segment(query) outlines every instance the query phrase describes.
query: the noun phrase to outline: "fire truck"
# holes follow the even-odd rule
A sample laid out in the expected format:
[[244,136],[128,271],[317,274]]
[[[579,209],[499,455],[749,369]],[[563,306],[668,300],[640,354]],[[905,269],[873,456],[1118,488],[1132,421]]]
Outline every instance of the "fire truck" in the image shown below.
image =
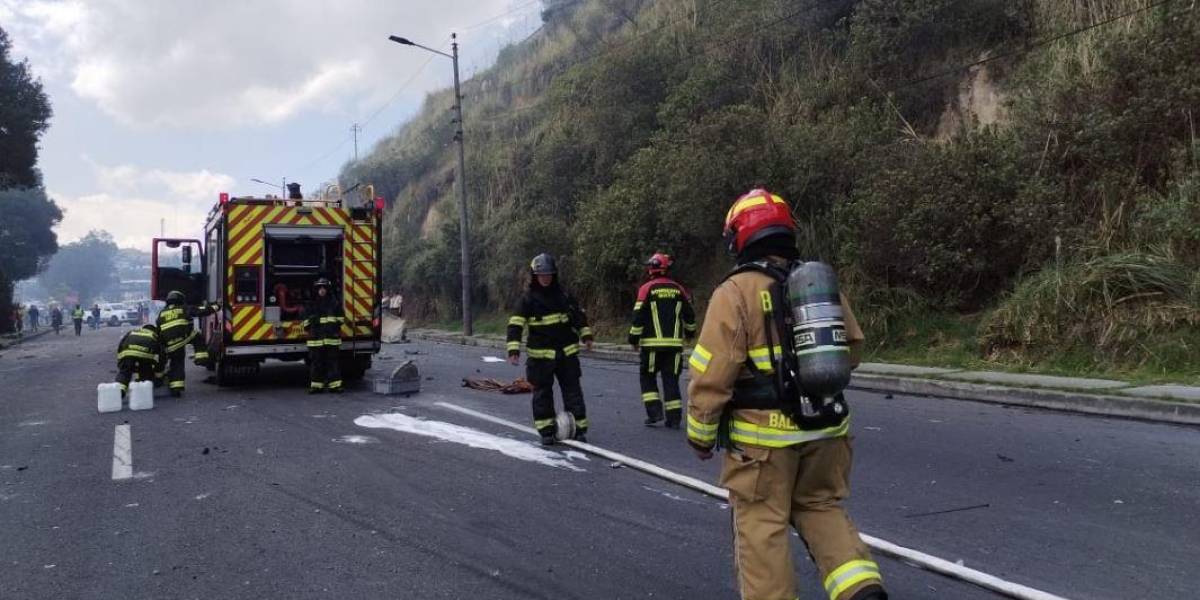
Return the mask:
[[255,374],[266,359],[297,361],[307,357],[304,307],[313,297],[315,280],[327,277],[343,301],[345,321],[342,327],[341,364],[344,380],[362,379],[381,343],[381,251],[383,199],[375,197],[371,186],[358,186],[345,191],[331,184],[316,198],[234,197],[222,192],[207,219],[204,239],[154,238],[152,252],[152,298],[162,301],[171,290],[183,291],[189,305],[219,302],[219,311],[201,319],[200,333],[209,350],[217,385],[230,385]]

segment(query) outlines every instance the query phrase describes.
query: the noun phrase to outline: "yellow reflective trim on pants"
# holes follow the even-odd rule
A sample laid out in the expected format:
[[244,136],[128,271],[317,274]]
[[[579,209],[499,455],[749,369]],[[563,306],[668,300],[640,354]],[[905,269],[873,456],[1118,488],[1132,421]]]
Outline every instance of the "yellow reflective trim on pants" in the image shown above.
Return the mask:
[[653,347],[680,348],[683,346],[683,342],[682,338],[643,338],[638,342],[641,346],[649,348]]
[[698,420],[689,414],[687,420],[688,427],[687,434],[689,438],[700,442],[704,445],[709,445],[716,441],[719,424],[717,423],[708,424]]
[[638,336],[642,335],[644,331],[644,327],[640,326],[635,327],[631,327],[629,331],[630,335]]
[[527,323],[526,318],[519,316],[512,316],[507,323],[511,326],[525,327]]
[[183,389],[185,386],[185,382],[181,380],[174,380],[169,382],[169,389]]
[[305,345],[310,348],[320,347],[324,347],[324,340],[308,340]]
[[837,600],[840,595],[851,588],[867,581],[882,581],[878,565],[874,562],[869,560],[852,560],[838,567],[827,576],[824,581],[824,587],[832,600]]
[[697,344],[691,353],[689,359],[689,366],[696,371],[700,373],[705,373],[712,357],[712,353],[699,344]]
[[642,394],[642,399],[644,403],[655,402],[660,400],[659,392],[648,392]]
[[586,418],[576,420],[576,425],[577,429],[584,429],[588,428],[589,424],[587,418]]
[[682,409],[682,400],[672,400],[664,402],[664,409],[668,410]]
[[118,360],[128,358],[134,358],[151,361],[157,363],[158,357],[157,355],[152,353],[129,349],[127,349],[118,353]]
[[796,429],[785,429],[759,425],[736,419],[732,420],[730,437],[733,441],[762,447],[781,448],[818,440],[839,437],[847,435],[849,428],[849,418],[845,419],[840,425],[824,429],[808,431]]
[[328,383],[327,386],[330,389],[336,389],[341,388],[343,384],[342,380],[335,380]]
[[554,417],[549,419],[534,420],[535,429],[539,430],[555,425],[555,421]]
[[325,388],[325,384],[321,382],[314,381],[310,381],[310,388],[313,389],[323,389]]

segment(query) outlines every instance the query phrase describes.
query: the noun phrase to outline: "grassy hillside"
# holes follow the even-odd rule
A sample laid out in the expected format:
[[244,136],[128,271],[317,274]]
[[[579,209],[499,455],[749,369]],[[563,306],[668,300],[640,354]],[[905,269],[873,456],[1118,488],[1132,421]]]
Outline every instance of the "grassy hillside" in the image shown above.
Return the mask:
[[[704,298],[731,264],[719,244],[720,223],[731,200],[754,185],[765,185],[794,203],[804,255],[834,262],[865,320],[875,357],[1188,378],[1200,335],[1200,157],[1195,121],[1200,104],[1200,15],[1185,1],[1095,0],[562,0],[547,3],[542,30],[502,52],[496,65],[465,83],[466,135],[477,301],[484,310],[502,311],[518,293],[528,257],[545,250],[560,256],[569,281],[600,320],[624,320],[645,256],[660,249],[678,257],[678,275]],[[421,114],[340,174],[344,184],[371,181],[388,196],[386,278],[406,290],[414,309],[438,320],[457,313],[458,252],[448,91],[430,96]]]

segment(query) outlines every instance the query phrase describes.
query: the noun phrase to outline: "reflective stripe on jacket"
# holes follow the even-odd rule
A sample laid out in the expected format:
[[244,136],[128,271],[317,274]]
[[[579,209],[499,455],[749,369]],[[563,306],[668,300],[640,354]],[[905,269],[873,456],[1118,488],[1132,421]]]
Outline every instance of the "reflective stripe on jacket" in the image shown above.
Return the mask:
[[694,337],[696,329],[695,316],[688,292],[682,285],[669,278],[659,276],[640,287],[633,311],[632,324],[628,334],[628,343],[647,348],[682,348],[685,337],[690,338]]
[[533,287],[524,295],[508,322],[506,341],[506,349],[509,354],[516,354],[520,352],[521,341],[527,328],[529,332],[525,348],[530,359],[554,359],[559,351],[566,357],[578,354],[580,341],[587,341],[593,338],[586,314],[574,299],[560,288],[557,281],[548,288]]

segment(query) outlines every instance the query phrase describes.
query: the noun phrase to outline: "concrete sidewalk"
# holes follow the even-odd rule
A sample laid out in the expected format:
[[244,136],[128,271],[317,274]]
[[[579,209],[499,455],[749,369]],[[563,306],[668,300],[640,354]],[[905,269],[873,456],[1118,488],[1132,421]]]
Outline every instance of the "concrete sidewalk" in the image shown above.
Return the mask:
[[[1176,385],[1139,386],[1125,381],[924,367],[884,363],[864,363],[856,370],[851,383],[851,389],[976,401],[1181,424],[1200,425],[1200,387]],[[426,329],[416,329],[409,332],[410,337],[429,341],[476,346],[504,350],[506,341],[499,335],[479,335],[468,337],[458,333]],[[584,356],[637,363],[639,354],[625,345],[598,343]]]

